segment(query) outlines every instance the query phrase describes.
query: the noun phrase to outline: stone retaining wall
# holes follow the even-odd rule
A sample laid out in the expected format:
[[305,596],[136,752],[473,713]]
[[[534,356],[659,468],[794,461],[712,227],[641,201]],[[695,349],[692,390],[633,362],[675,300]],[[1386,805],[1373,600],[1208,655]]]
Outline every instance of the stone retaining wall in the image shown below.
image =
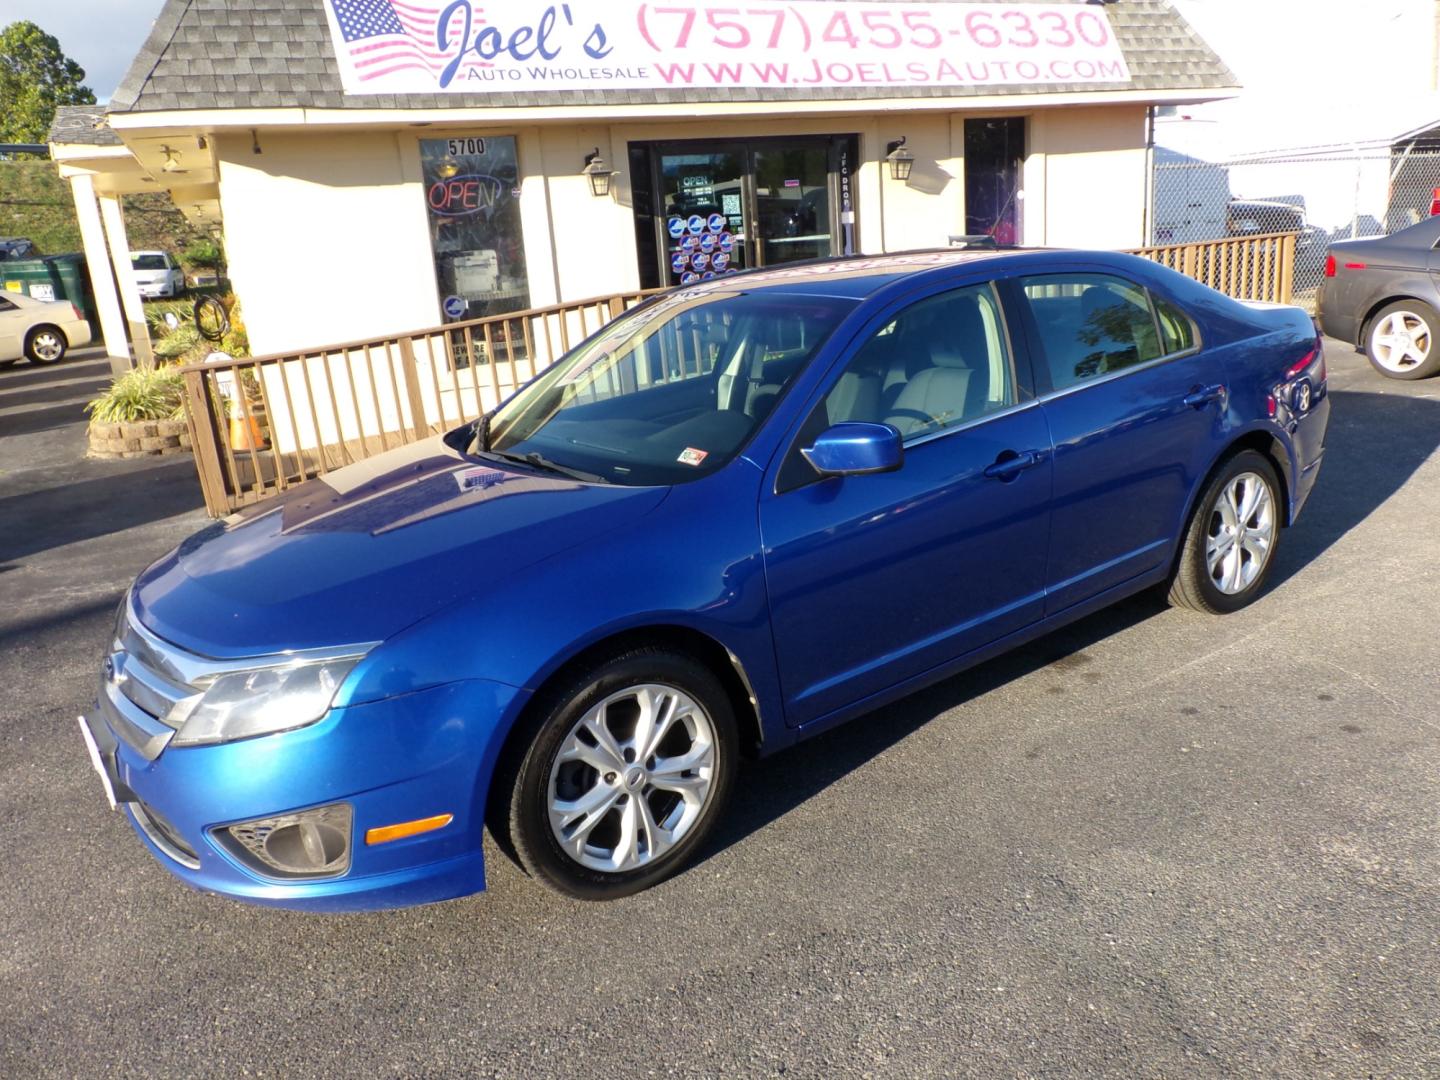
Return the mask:
[[88,457],[108,459],[131,458],[188,453],[192,444],[184,419],[174,420],[112,423],[92,423],[88,429],[89,441]]

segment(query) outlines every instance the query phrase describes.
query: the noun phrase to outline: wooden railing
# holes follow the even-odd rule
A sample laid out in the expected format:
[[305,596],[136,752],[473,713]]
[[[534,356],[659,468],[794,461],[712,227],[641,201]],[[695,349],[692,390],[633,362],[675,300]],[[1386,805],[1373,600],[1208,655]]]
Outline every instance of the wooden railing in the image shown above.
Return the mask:
[[648,292],[631,292],[467,321],[420,331],[293,352],[183,366],[186,415],[207,510],[216,517],[384,450],[429,437],[482,415],[589,335],[644,298]]
[[1273,233],[1183,244],[1152,246],[1133,250],[1134,254],[1141,255],[1195,279],[1225,294],[1236,298],[1288,303],[1292,300],[1296,244],[1296,233]]
[[[184,366],[186,415],[207,510],[217,517],[376,453],[443,432],[482,415],[580,341],[657,289],[554,305],[381,338],[285,353]],[[1238,298],[1289,302],[1293,277],[1295,234],[1271,234],[1189,244],[1148,247],[1134,251]]]

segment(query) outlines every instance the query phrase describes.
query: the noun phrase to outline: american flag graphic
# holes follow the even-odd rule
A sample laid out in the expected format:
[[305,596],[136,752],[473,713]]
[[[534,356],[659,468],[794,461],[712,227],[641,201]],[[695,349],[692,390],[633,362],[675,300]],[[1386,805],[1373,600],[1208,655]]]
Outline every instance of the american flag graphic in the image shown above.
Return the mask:
[[[459,49],[470,43],[459,41],[465,30],[465,15],[462,8],[452,15],[447,35],[449,49],[442,53],[438,47],[437,23],[443,10],[395,0],[330,0],[337,24],[359,81],[365,82],[399,71],[420,69],[437,76]],[[471,36],[485,21],[477,9],[471,21]],[[472,55],[466,57],[461,69],[474,65],[493,66],[479,61]]]

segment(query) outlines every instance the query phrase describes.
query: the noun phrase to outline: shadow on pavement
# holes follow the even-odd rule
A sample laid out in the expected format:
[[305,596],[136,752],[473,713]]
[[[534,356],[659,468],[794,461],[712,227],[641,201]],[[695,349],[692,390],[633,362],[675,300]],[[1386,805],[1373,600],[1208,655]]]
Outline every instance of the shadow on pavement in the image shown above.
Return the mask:
[[17,436],[58,429],[85,423],[84,401],[77,400],[64,404],[0,415],[0,436]]
[[1440,446],[1440,401],[1428,398],[1353,391],[1331,391],[1332,411],[1327,436],[1327,451],[1316,486],[1295,527],[1287,533],[1270,578],[1270,587],[1275,587],[1307,565],[1387,501]]
[[0,384],[0,406],[7,409],[25,406],[90,399],[98,395],[106,386],[110,378],[108,371],[93,374],[83,369],[74,369],[66,379],[34,384],[31,388],[11,389],[9,382]]
[[0,406],[10,403],[10,390],[39,386],[62,381],[90,377],[102,383],[107,381],[113,376],[107,358],[90,356],[64,360],[54,365],[39,366],[28,364],[7,368],[0,368]]
[[0,565],[34,553],[117,532],[203,507],[203,500],[193,460],[186,454],[146,468],[129,469],[67,482],[62,480],[54,486],[0,498],[0,519],[14,524],[0,531]]
[[[1052,664],[1065,669],[1084,665],[1083,649],[1168,609],[1158,590],[1148,590],[1004,655],[753,765],[742,775],[742,789],[700,859],[736,843],[795,808],[946,711]],[[1317,485],[1295,529],[1288,534],[1270,581],[1272,588],[1308,564],[1395,494],[1440,445],[1440,401],[1389,394],[1334,391],[1326,457]]]
[[[48,635],[62,636],[76,632],[89,633],[89,621],[94,620],[98,628],[111,626],[120,600],[126,591],[118,588],[98,598],[73,606],[55,609],[38,616],[9,620],[4,612],[0,612],[0,651],[6,651],[21,643],[34,643]],[[0,567],[1,572],[10,567]]]

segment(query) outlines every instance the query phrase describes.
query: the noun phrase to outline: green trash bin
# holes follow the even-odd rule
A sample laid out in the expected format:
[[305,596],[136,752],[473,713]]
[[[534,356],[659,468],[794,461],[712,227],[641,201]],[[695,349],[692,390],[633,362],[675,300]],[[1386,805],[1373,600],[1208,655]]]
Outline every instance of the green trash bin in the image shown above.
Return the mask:
[[84,255],[79,253],[70,253],[30,259],[0,261],[0,284],[6,291],[23,293],[39,300],[69,300],[78,308],[81,314],[91,325],[92,333],[98,332],[95,304]]

